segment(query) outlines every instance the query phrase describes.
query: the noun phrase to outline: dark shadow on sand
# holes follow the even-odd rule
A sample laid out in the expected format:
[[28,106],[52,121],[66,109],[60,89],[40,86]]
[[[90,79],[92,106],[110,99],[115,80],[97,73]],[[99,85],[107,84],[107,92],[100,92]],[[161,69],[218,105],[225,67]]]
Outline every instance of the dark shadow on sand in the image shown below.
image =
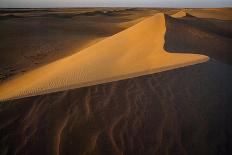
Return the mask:
[[182,18],[176,19],[166,15],[166,28],[167,28],[165,36],[165,44],[164,48],[170,52],[179,52],[188,53],[201,54],[209,56],[209,57],[217,60],[227,64],[232,64],[232,21],[225,21],[213,19],[202,19],[191,16],[187,16]]

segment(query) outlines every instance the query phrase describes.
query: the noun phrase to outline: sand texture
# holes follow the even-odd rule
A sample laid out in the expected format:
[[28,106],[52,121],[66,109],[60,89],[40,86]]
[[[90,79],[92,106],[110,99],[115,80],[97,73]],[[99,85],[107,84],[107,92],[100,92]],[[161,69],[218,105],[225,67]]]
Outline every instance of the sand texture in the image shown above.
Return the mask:
[[8,155],[14,154],[19,155],[94,155],[120,155],[124,154],[129,155],[161,155],[165,154],[170,155],[206,155],[231,154],[232,150],[231,146],[232,142],[232,100],[231,96],[232,90],[231,84],[232,72],[232,67],[213,60],[208,61],[208,62],[174,70],[159,73],[120,81],[55,93],[32,97],[6,102],[0,104],[0,153]]
[[158,12],[156,9],[138,9],[116,8],[78,8],[68,9],[0,9],[0,26],[1,24],[0,33],[1,36],[0,41],[0,82],[8,79],[13,76],[23,74],[26,72],[73,54],[88,47],[105,38],[113,35],[123,30],[132,26],[140,21],[139,19],[146,18]]
[[59,60],[18,77],[3,83],[0,87],[0,100],[12,99],[42,94],[59,91],[67,89],[76,88],[124,79],[163,71],[185,66],[203,62],[208,60],[207,56],[195,54],[187,54],[169,53],[164,50],[164,38],[166,29],[165,22],[165,14],[159,13],[125,30],[87,48],[73,55]]
[[[74,77],[71,81],[81,76],[82,80],[89,79],[85,75],[96,74],[96,77],[104,76],[109,73],[116,75],[118,70],[127,72],[128,69],[135,71],[157,63],[164,64],[162,60],[153,62],[150,58],[157,60],[156,55],[163,59],[174,57],[167,64],[173,64],[186,58],[205,55],[211,58],[206,62],[172,69],[157,73],[144,75],[127,79],[45,94],[0,102],[0,155],[232,155],[232,54],[232,23],[229,19],[232,9],[166,9],[106,8],[78,9],[44,9],[0,10],[0,34],[4,37],[0,37],[0,78],[4,76],[1,88],[7,83],[14,88],[7,87],[1,93],[9,90],[9,96],[16,92],[22,91],[17,87],[28,88],[37,83],[50,88],[58,84],[53,82],[50,86],[40,81],[46,81],[46,77],[61,74],[53,81],[59,80],[63,77]],[[71,71],[80,70],[82,66],[74,65],[81,63],[86,64],[86,68],[105,64],[100,68],[118,68],[107,72],[93,70],[86,74],[85,69],[76,76],[70,76]],[[40,55],[36,49],[44,44],[49,46],[40,50],[45,52],[46,56]],[[161,14],[145,19],[156,12],[165,13],[166,15]],[[91,50],[94,46],[100,48],[102,53]],[[25,73],[20,72],[26,68],[21,63],[29,67],[29,71]],[[182,13],[186,11],[186,16],[172,17]],[[118,41],[114,44],[115,38],[121,38],[120,47]],[[81,36],[91,36],[82,42]],[[36,76],[30,78],[30,74],[37,72]],[[65,81],[59,83],[68,85],[70,81]],[[78,49],[72,51],[67,47],[74,47]],[[107,46],[115,47],[105,51]],[[98,64],[94,61],[97,54]],[[93,44],[89,46],[87,44],[93,40]],[[29,79],[19,80],[23,76]],[[26,54],[28,62],[23,58]],[[43,90],[34,90],[35,93]],[[30,64],[36,64],[32,68]],[[59,64],[58,68],[51,66],[55,66]],[[159,19],[159,24],[155,23]],[[54,62],[59,56],[59,60]],[[12,84],[14,80],[16,85]],[[139,31],[136,27],[140,27]],[[17,75],[13,77],[9,75]]]

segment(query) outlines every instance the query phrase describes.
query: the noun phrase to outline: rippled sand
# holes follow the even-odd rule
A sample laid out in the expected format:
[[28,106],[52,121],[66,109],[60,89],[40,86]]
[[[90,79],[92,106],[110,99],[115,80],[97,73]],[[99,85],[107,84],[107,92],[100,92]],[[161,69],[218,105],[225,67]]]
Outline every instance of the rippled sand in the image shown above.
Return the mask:
[[[0,154],[7,155],[80,155],[119,155],[123,154],[130,155],[151,155],[155,154],[182,155],[205,155],[232,154],[232,87],[232,70],[231,43],[232,33],[231,20],[222,20],[228,17],[228,9],[222,9],[212,10],[200,9],[199,13],[204,10],[204,18],[193,16],[190,11],[197,13],[197,9],[185,9],[186,15],[178,18],[165,16],[166,32],[164,38],[164,50],[172,54],[177,51],[181,54],[186,53],[206,55],[210,57],[209,61],[203,63],[143,76],[86,87],[8,101],[0,102]],[[180,10],[166,11],[170,16]]]
[[176,53],[169,53],[163,49],[166,29],[165,21],[169,19],[164,17],[167,16],[161,13],[158,13],[153,16],[148,18],[133,26],[123,31],[101,41],[73,55],[59,60],[18,77],[3,83],[0,87],[1,94],[0,95],[0,100],[12,99],[49,93],[63,90],[76,88],[99,84],[118,80],[125,79],[172,69],[204,62],[208,60],[207,56],[195,54],[178,54],[178,50]]

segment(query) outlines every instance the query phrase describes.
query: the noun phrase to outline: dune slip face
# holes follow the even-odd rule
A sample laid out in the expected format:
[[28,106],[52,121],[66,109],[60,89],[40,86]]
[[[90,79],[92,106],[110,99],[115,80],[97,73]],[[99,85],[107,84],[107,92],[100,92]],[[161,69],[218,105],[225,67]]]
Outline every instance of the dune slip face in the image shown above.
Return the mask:
[[161,13],[158,13],[127,29],[103,40],[73,55],[64,58],[24,74],[11,80],[4,82],[0,87],[0,101],[39,95],[54,92],[93,85],[130,78],[159,72],[204,62],[208,60],[207,56],[197,54],[169,53],[163,49],[165,41],[164,38],[166,30],[165,21],[165,15]]

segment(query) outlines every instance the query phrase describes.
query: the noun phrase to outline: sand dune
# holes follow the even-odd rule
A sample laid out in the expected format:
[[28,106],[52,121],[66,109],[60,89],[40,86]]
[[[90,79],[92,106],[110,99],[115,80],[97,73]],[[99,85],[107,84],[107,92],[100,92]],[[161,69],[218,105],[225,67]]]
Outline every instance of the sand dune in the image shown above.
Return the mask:
[[[0,41],[0,50],[4,52],[0,52],[0,83],[16,75],[19,75],[62,58],[66,57],[86,48],[90,44],[103,38],[111,36],[137,23],[135,20],[144,17],[148,17],[158,12],[156,9],[138,9],[114,8],[59,8],[57,9],[0,9],[0,23],[1,27],[0,32],[1,36]],[[114,16],[97,15],[89,16],[84,15],[81,13],[90,12],[96,12],[97,10],[104,12],[110,11],[117,14]],[[13,18],[16,16],[21,18]],[[123,25],[120,23],[128,23]],[[136,22],[129,22],[134,21]]]
[[187,51],[191,53],[203,54],[209,56],[209,57],[228,64],[232,64],[232,48],[231,44],[232,40],[232,21],[228,21],[209,19],[202,19],[192,16],[188,16],[181,18],[172,18],[166,15],[167,21],[166,19],[166,24],[167,30],[165,34],[165,49],[170,52],[174,52],[177,51],[183,53]]
[[[188,15],[177,19],[165,15],[165,23],[166,27],[164,49],[169,52],[205,54],[211,58],[208,62],[158,73],[118,81],[65,91],[7,101],[0,101],[0,155],[119,155],[123,154],[128,155],[187,155],[232,155],[232,86],[232,71],[231,60],[231,53],[231,26],[229,21],[189,17]],[[122,42],[120,48],[134,51],[134,47],[144,47],[144,40],[152,40],[152,35],[161,28],[153,20],[149,22],[155,25],[145,26],[143,32],[148,39],[136,33],[140,38],[133,38],[129,41],[127,36]],[[46,73],[42,71],[35,76],[22,81],[25,85],[34,79],[55,74],[56,68],[49,67],[52,72]],[[106,53],[111,53],[112,49],[107,52],[101,51],[102,62],[110,55]],[[64,63],[59,69],[73,70]],[[119,60],[128,60],[128,56],[134,56],[128,53]],[[78,68],[75,57],[71,58],[74,67]],[[143,57],[149,53],[153,56],[150,49],[144,54],[138,55]],[[84,49],[89,53],[97,51]],[[126,46],[128,42],[135,46]],[[116,44],[114,49],[120,49]],[[222,15],[224,9],[220,9]],[[133,28],[133,32],[138,30]],[[141,48],[139,51],[145,52]],[[112,63],[116,61],[111,59]],[[19,82],[16,88],[20,86]]]
[[213,8],[211,9],[179,9],[175,9],[167,10],[165,13],[175,18],[180,18],[186,16],[193,16],[198,18],[207,19],[228,20],[226,21],[232,20],[232,9],[230,8],[226,8],[222,9],[218,8]]
[[122,154],[129,155],[187,155],[218,155],[218,153],[224,155],[231,154],[232,150],[231,146],[232,142],[232,106],[231,102],[232,84],[232,67],[211,59],[211,60],[205,63],[150,75],[82,88],[55,93],[19,99],[12,101],[8,101],[0,105],[0,154],[7,155],[118,155]]
[[171,17],[176,18],[181,18],[186,16],[186,12],[182,11],[180,11],[172,15],[171,16]]
[[27,73],[21,76],[6,82],[0,86],[0,99],[2,100],[19,98],[28,96],[32,96],[47,93],[86,86],[134,77],[163,71],[185,66],[203,62],[208,60],[207,56],[195,54],[188,54],[168,53],[163,49],[164,43],[164,37],[166,29],[165,26],[165,19],[164,14],[159,13],[141,22],[130,28],[104,40],[71,56],[62,59]]
[[227,8],[221,9],[214,8],[210,9],[191,9],[187,10],[187,13],[191,13],[190,14],[199,18],[215,19],[222,20],[232,20],[232,10],[231,8]]
[[148,17],[142,17],[131,21],[125,22],[118,24],[119,26],[123,28],[127,28],[132,26],[142,21]]

